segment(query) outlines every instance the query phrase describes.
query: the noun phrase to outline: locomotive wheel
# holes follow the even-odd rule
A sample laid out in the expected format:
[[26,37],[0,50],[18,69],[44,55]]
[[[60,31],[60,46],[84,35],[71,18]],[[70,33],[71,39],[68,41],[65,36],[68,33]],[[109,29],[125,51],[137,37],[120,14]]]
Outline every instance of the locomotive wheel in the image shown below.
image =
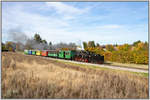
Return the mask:
[[82,58],[81,57],[79,61],[82,62]]
[[84,58],[82,58],[82,62],[84,62]]
[[85,59],[81,60],[84,62],[85,62]]
[[78,61],[81,61],[81,58],[79,56]]
[[76,56],[75,61],[79,61],[79,57],[77,57]]
[[78,56],[77,61],[80,61],[81,58],[79,57]]
[[82,62],[82,60],[84,59],[80,58],[80,62]]
[[78,60],[76,56],[75,61],[77,61]]
[[85,59],[85,62],[88,62],[88,59]]

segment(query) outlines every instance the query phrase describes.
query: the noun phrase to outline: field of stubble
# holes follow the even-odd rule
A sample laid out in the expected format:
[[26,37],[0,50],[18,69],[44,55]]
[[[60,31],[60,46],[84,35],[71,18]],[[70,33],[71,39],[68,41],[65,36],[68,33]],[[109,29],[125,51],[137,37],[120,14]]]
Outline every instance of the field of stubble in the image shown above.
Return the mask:
[[7,52],[3,52],[2,55],[2,98],[148,98],[148,78],[145,78],[137,75],[124,73],[115,73],[109,70],[99,70],[79,67],[79,66],[63,64],[63,63],[39,57],[31,56],[26,56],[22,54],[16,53]]

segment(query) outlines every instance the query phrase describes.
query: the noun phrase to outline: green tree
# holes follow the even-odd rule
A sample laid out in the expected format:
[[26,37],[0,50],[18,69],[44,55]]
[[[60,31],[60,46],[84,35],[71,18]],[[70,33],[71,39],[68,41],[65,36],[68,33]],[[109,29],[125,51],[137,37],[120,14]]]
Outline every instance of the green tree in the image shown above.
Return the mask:
[[135,42],[134,41],[133,46],[135,46],[139,43],[141,43],[141,41],[139,40]]
[[35,34],[34,36],[34,40],[39,43],[43,42],[42,41],[42,40],[39,34]]
[[47,44],[47,41],[46,40],[42,40],[42,43]]
[[85,50],[89,47],[88,46],[86,42],[85,42],[83,42],[84,51]]
[[49,46],[53,45],[52,44],[52,42],[49,42]]
[[98,43],[97,42],[96,47],[99,47],[101,45]]

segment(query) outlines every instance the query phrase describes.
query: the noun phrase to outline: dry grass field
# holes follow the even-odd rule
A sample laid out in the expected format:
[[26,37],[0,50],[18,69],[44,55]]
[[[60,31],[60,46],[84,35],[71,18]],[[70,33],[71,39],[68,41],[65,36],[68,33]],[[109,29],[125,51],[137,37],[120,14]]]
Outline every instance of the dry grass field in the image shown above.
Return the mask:
[[148,78],[136,75],[137,74],[133,74],[125,73],[121,72],[115,73],[110,70],[101,70],[85,68],[73,65],[70,65],[59,62],[52,60],[47,59],[40,57],[30,56],[26,56],[22,54],[7,52],[3,52],[2,55],[2,98],[148,98]]

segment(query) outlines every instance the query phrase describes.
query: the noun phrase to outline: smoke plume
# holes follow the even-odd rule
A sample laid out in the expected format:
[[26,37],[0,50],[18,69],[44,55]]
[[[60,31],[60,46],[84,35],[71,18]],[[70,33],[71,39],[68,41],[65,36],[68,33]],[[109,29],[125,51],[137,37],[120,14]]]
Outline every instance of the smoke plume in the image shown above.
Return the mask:
[[64,43],[60,43],[53,45],[48,45],[47,43],[37,42],[38,41],[34,40],[33,36],[32,38],[30,38],[21,30],[21,28],[14,28],[16,29],[11,29],[8,31],[8,35],[9,39],[13,40],[12,41],[16,43],[16,49],[23,51],[24,49],[28,49],[43,50],[54,50],[64,48],[71,48],[75,49],[76,48],[76,44],[74,43],[70,43],[68,44]]
[[24,32],[23,33],[21,29],[17,28],[13,29],[11,29],[8,31],[8,35],[9,39],[10,39],[15,42],[18,43],[20,43],[25,44],[28,38],[26,34]]

